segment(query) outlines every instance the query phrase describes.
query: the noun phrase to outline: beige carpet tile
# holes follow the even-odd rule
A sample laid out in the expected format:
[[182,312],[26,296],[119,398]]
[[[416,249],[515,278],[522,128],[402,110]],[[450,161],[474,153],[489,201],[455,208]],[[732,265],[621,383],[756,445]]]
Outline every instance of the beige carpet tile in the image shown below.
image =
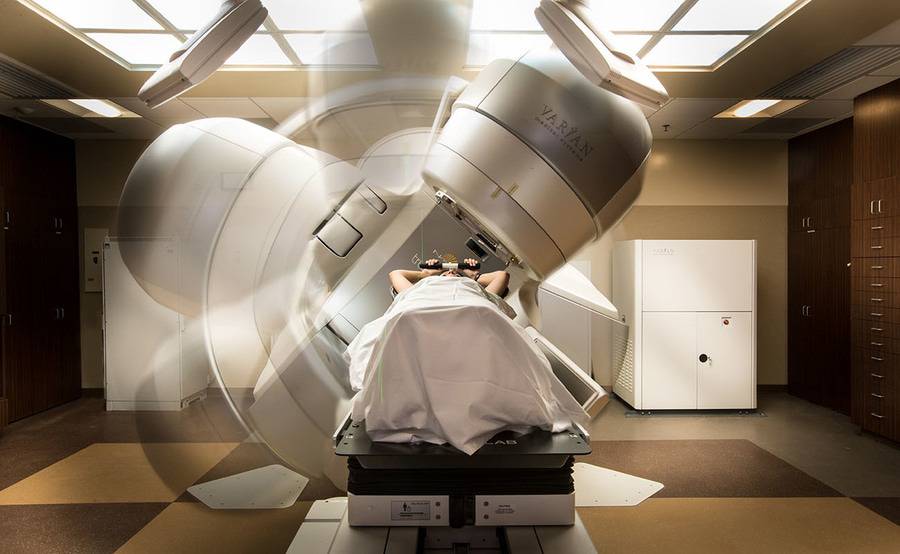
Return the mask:
[[113,503],[120,502],[169,502],[174,500],[186,489],[236,447],[238,443],[98,443],[87,447],[48,467],[0,491],[0,505]]
[[293,539],[312,503],[308,502],[298,502],[292,508],[265,510],[212,510],[201,504],[190,502],[176,502],[168,507],[119,549],[120,554],[153,554],[163,552],[169,554],[194,554],[202,552],[214,552],[218,554],[241,553],[263,554],[268,552],[283,554]]
[[580,508],[579,512],[598,550],[604,553],[642,553],[646,552],[758,554],[762,552],[801,554],[849,553],[894,554],[900,551],[900,528],[849,498],[651,498],[638,506],[630,508]]

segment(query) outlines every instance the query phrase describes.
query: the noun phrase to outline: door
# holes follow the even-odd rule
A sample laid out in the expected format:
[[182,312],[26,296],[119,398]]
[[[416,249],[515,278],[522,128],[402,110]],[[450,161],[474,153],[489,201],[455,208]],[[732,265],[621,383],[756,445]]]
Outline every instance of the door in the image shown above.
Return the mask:
[[697,409],[696,312],[644,312],[642,323],[641,406],[635,406],[641,409]]
[[696,317],[697,337],[697,409],[748,409],[753,407],[753,362],[754,354],[752,350],[752,314],[747,312],[737,313],[698,313]]

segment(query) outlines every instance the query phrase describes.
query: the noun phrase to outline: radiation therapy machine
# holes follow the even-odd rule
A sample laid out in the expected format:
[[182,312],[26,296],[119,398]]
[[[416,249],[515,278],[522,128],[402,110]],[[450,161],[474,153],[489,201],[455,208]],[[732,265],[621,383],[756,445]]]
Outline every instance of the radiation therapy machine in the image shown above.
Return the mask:
[[[596,414],[607,398],[586,367],[581,368],[542,334],[537,292],[544,290],[592,312],[609,327],[611,367],[627,348],[627,332],[614,307],[582,276],[566,265],[580,249],[601,237],[626,213],[639,193],[653,139],[639,103],[659,107],[667,98],[665,89],[640,60],[622,51],[585,0],[535,1],[535,16],[555,46],[492,61],[469,81],[463,81],[451,31],[466,30],[471,3],[452,0],[362,0],[370,37],[333,46],[334,55],[356,48],[375,48],[381,68],[373,78],[340,80],[326,71],[307,77],[311,103],[272,130],[241,119],[208,118],[170,128],[148,147],[130,174],[121,198],[117,232],[124,262],[141,287],[158,302],[192,318],[201,327],[214,377],[238,418],[289,467],[306,476],[329,479],[349,495],[332,503],[331,517],[314,508],[291,546],[299,552],[386,552],[462,548],[532,552],[577,552],[593,550],[574,508],[572,457],[591,452],[588,432],[500,434],[470,457],[446,445],[377,443],[367,437],[366,422],[348,418],[351,395],[343,352],[365,324],[380,316],[392,301],[385,273],[446,252],[478,259],[485,271],[504,268],[511,274],[509,300],[520,323],[549,359],[555,375],[589,414]],[[148,106],[159,106],[205,80],[267,20],[260,0],[227,0],[213,20],[180,48],[139,93]],[[163,238],[177,242],[178,272],[162,271],[145,244]],[[422,22],[403,33],[388,30],[396,19],[409,27],[416,17]]]

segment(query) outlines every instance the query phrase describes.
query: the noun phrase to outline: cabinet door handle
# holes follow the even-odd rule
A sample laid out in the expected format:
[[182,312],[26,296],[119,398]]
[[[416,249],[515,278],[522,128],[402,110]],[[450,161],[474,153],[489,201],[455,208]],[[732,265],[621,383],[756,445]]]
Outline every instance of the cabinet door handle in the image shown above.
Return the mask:
[[876,361],[884,361],[884,359],[880,357],[874,356],[870,356],[871,360]]
[[883,419],[884,417],[883,415],[877,414],[871,411],[870,416],[872,416],[879,419]]
[[884,284],[882,283],[871,283],[871,286],[874,287],[879,288],[884,286]]
[[875,207],[874,209],[875,201],[873,200],[871,201],[870,202],[870,214],[874,214],[875,212]]
[[874,393],[870,393],[871,396],[875,398],[882,399],[884,398],[884,396],[879,394]]
[[877,210],[879,214],[882,213],[882,199],[879,199],[877,202],[878,210]]
[[871,230],[875,231],[878,230],[882,230],[883,228],[883,226],[879,226],[881,225],[877,226],[873,226],[872,225]]
[[870,298],[870,301],[878,303],[883,302],[883,299],[881,298]]
[[871,266],[871,269],[876,270],[880,270],[884,269],[884,266],[882,265],[875,265]]
[[883,317],[883,313],[871,312],[870,311],[870,316],[877,317]]
[[874,342],[870,342],[870,345],[873,346],[879,347],[883,347],[885,345],[882,343]]
[[879,332],[883,332],[884,330],[883,328],[871,327],[870,330],[872,331]]
[[814,233],[817,231],[814,229],[809,229],[808,228],[807,233]]
[[872,249],[878,250],[883,249],[883,245],[873,245],[869,247]]
[[64,320],[65,318],[65,310],[64,308],[60,308],[61,312],[61,317],[60,319]]
[[57,306],[57,308],[55,308],[55,320],[59,320],[60,318],[60,310]]
[[871,377],[879,379],[884,379],[884,376],[879,374],[874,373],[870,373]]

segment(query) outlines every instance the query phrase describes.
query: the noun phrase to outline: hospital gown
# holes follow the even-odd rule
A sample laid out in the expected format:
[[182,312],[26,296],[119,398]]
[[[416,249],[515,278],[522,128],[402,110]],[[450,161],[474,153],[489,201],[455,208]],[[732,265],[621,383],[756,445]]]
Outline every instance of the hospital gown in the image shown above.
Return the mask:
[[471,455],[498,432],[505,430],[527,432],[535,428],[556,432],[573,428],[573,423],[587,422],[587,415],[554,375],[546,358],[525,331],[504,312],[505,303],[468,278],[432,276],[399,293],[383,317],[366,325],[348,348],[351,384],[358,392],[353,401],[352,415],[355,420],[365,419],[368,433],[375,441],[448,443]]

